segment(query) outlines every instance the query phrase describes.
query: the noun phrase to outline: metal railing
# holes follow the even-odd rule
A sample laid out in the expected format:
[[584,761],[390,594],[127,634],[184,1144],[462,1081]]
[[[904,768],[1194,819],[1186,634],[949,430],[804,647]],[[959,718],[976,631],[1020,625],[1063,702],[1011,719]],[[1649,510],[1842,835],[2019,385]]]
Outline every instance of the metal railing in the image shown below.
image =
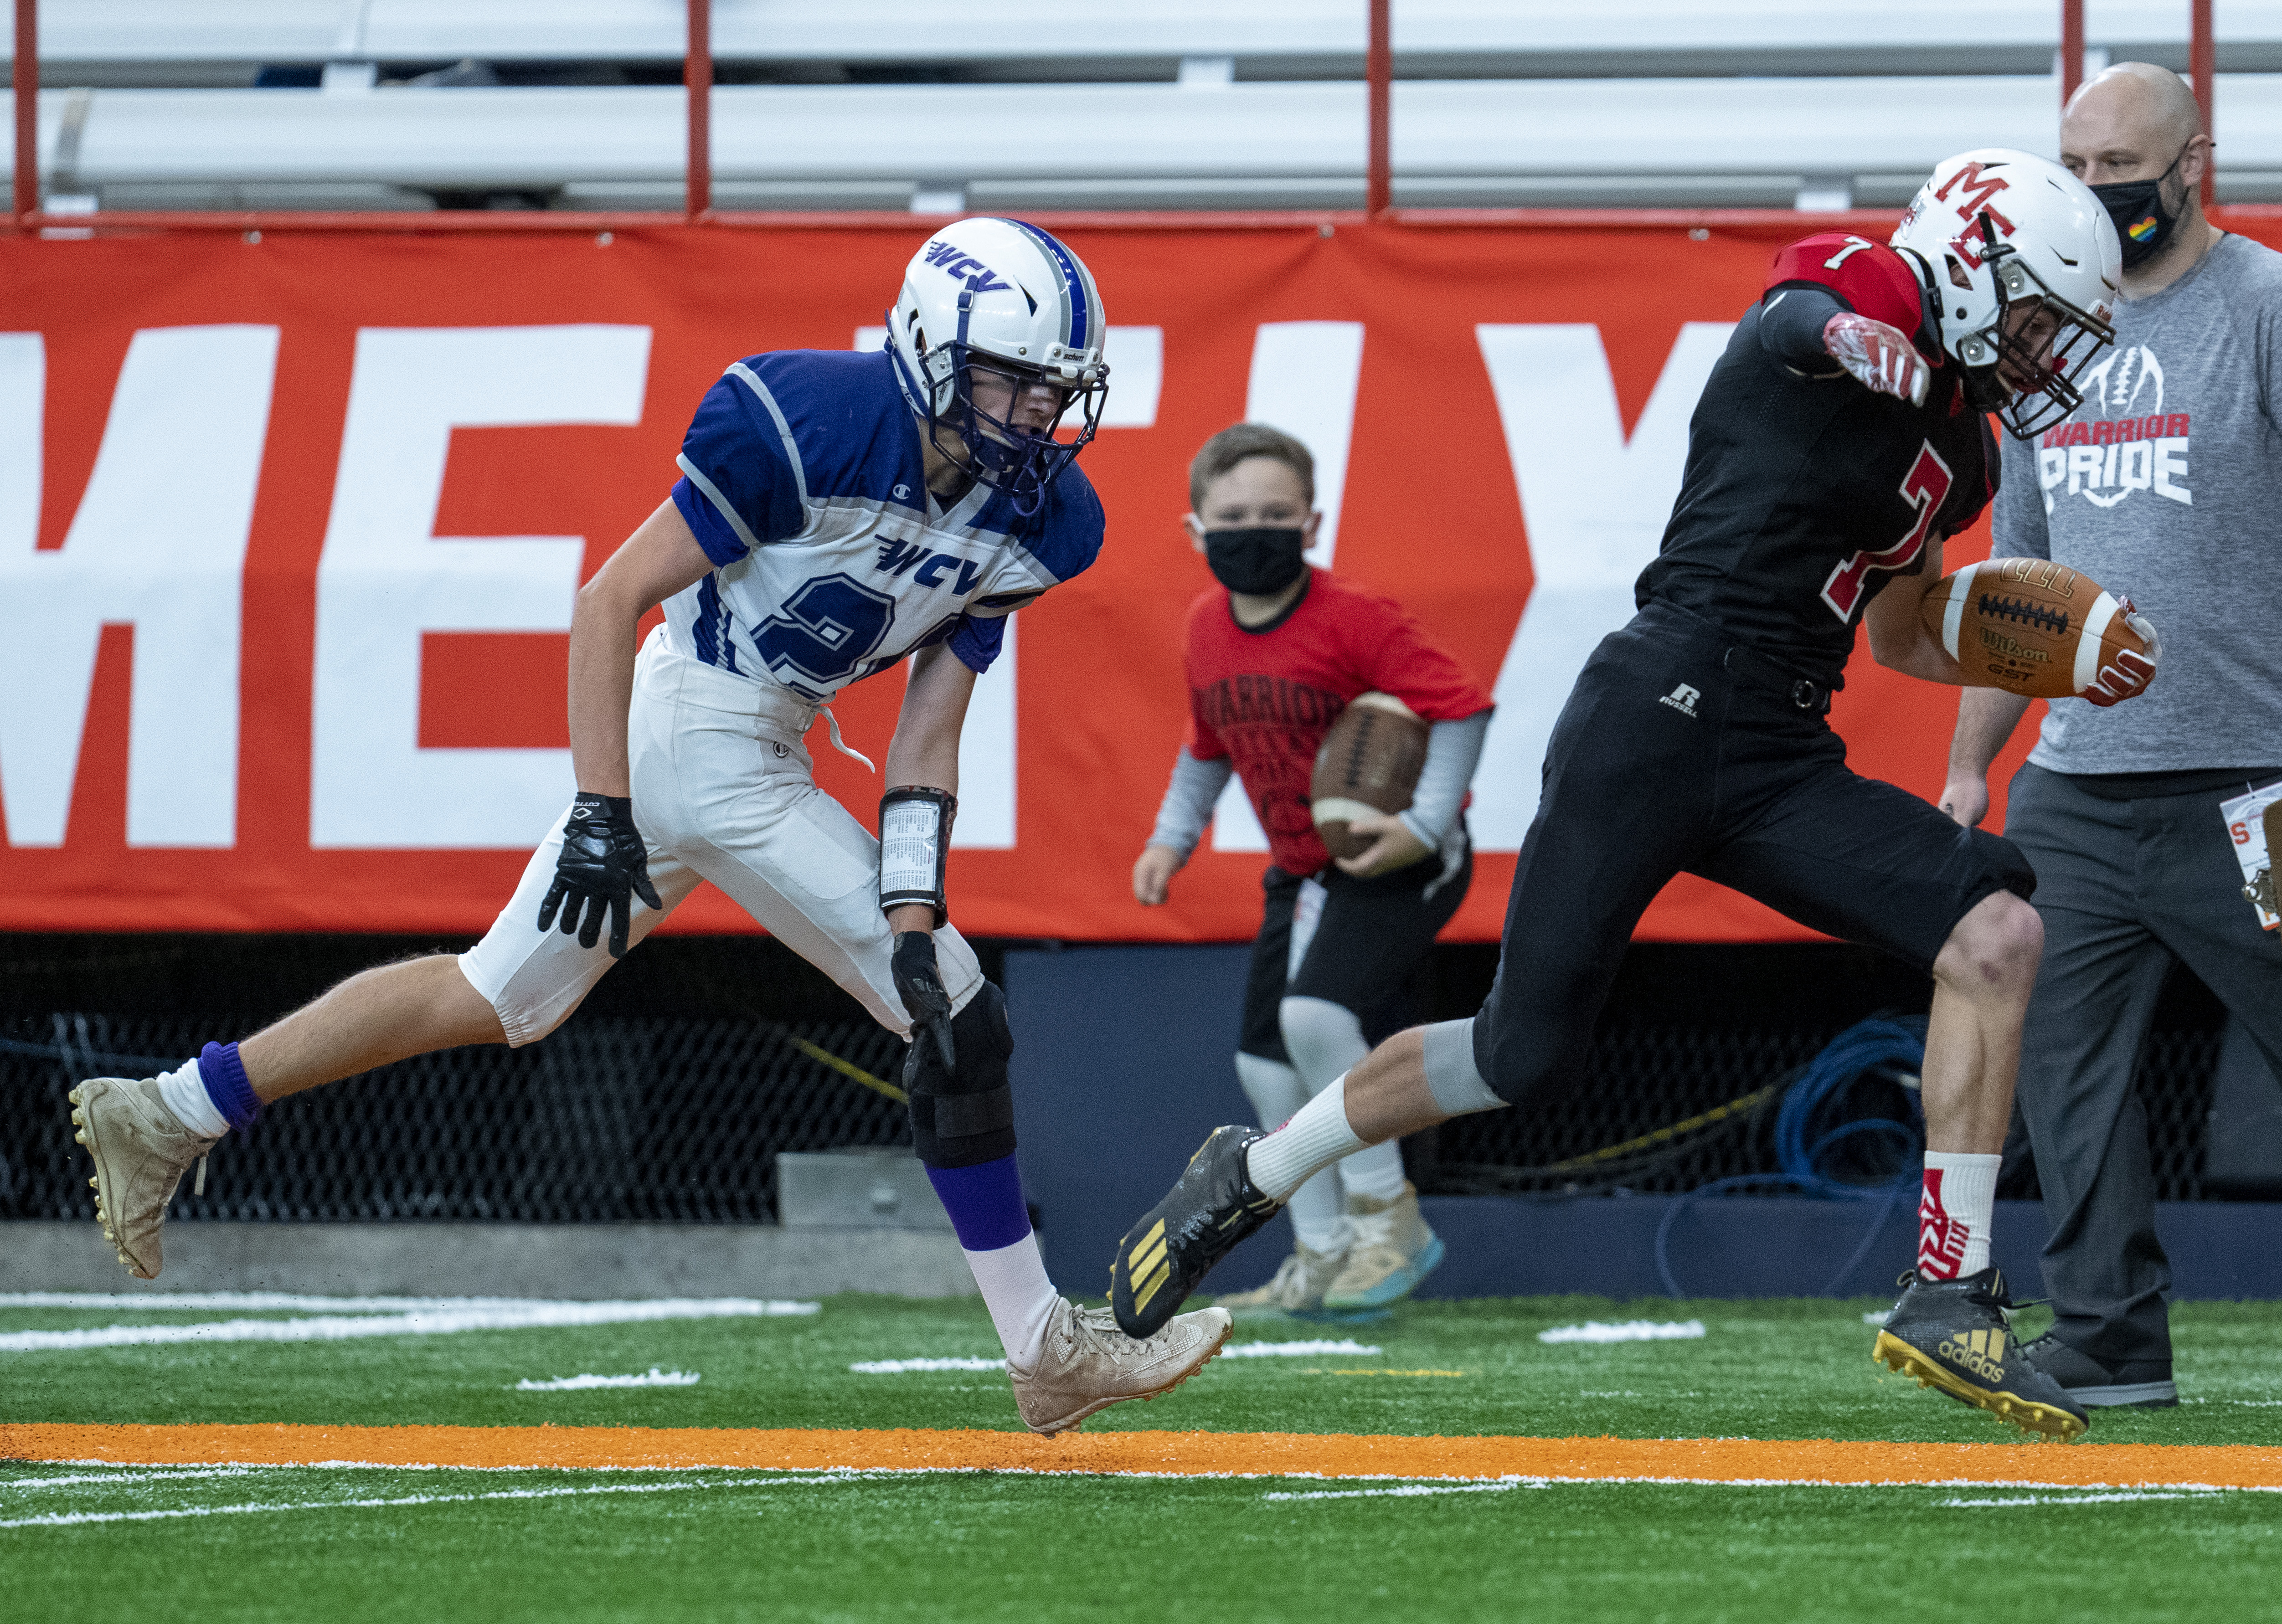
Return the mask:
[[[625,209],[445,210],[434,212],[320,209],[106,209],[98,216],[50,210],[40,191],[37,0],[15,0],[13,224],[19,231],[104,229],[483,231],[586,231],[655,227],[674,219],[664,212]],[[1791,218],[1790,210],[1432,207],[1394,206],[1393,169],[1393,58],[1390,0],[1363,0],[1367,19],[1363,104],[1366,131],[1362,208],[1025,210],[1063,225],[1246,228],[1394,220],[1409,224],[1683,222]],[[715,197],[715,105],[711,0],[687,0],[682,78],[687,129],[679,220],[692,226],[749,227],[827,224],[903,229],[929,212],[720,208]],[[2191,0],[2190,68],[2208,119],[2211,113],[2215,61],[2210,0]],[[2084,0],[2061,0],[2058,69],[2063,98],[2081,79],[2084,53]],[[1462,82],[1407,88],[1403,94],[1419,110],[1463,99]],[[2212,198],[2212,176],[2206,173],[2205,198]],[[1870,220],[1883,216],[1867,210],[1851,212]],[[1579,93],[1593,81],[1569,81]],[[454,98],[486,93],[452,91]]]

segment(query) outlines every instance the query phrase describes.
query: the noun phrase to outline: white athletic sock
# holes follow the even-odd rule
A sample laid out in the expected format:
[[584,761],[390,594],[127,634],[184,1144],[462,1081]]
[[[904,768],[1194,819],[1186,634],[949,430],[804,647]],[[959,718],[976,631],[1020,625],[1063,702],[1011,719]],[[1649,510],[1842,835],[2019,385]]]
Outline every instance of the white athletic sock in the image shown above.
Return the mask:
[[1035,1231],[1009,1246],[988,1251],[964,1253],[1012,1367],[1026,1372],[1035,1368],[1041,1356],[1052,1313],[1060,1296],[1044,1269]]
[[[1295,1066],[1241,1052],[1234,1057],[1238,1078],[1263,1128],[1273,1133],[1306,1106],[1311,1093]],[[1344,1250],[1347,1237],[1339,1175],[1328,1172],[1304,1181],[1286,1203],[1299,1243],[1317,1253],[1332,1254]]]
[[2001,1156],[1928,1151],[1925,1156],[1920,1216],[1921,1237],[1916,1264],[1921,1277],[1930,1280],[1958,1279],[1978,1272],[1989,1265],[1995,1191]]
[[1349,1243],[1340,1177],[1336,1170],[1327,1169],[1306,1179],[1291,1195],[1286,1204],[1299,1244],[1318,1254],[1331,1255],[1343,1251]]
[[175,1071],[161,1075],[157,1081],[161,1099],[187,1128],[198,1135],[219,1137],[229,1132],[229,1124],[214,1105],[206,1087],[198,1060],[194,1058]]
[[1399,1140],[1390,1140],[1350,1155],[1338,1164],[1338,1173],[1346,1195],[1386,1202],[1401,1197],[1406,1181]]
[[1363,1142],[1349,1126],[1344,1103],[1344,1076],[1316,1095],[1278,1131],[1252,1146],[1247,1154],[1247,1171],[1254,1186],[1271,1199],[1285,1200],[1315,1173],[1363,1148]]

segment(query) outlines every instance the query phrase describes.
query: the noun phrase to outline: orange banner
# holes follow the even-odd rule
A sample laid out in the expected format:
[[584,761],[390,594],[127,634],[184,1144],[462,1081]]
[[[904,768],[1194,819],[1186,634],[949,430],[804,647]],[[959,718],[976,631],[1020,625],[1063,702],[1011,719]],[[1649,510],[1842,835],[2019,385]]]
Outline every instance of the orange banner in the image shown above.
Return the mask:
[[[610,236],[206,236],[0,244],[0,929],[480,931],[571,790],[563,693],[572,593],[666,492],[689,413],[727,362],[757,351],[865,344],[921,235],[884,229],[623,230]],[[1073,230],[1110,311],[1113,381],[1105,429],[1083,460],[1110,514],[1099,563],[1017,617],[1006,657],[979,686],[965,752],[952,907],[971,934],[1083,940],[1234,940],[1254,931],[1262,850],[1246,817],[1224,815],[1160,909],[1135,904],[1128,880],[1183,733],[1180,626],[1208,576],[1181,531],[1187,460],[1207,434],[1249,414],[1298,432],[1317,453],[1332,568],[1399,599],[1497,696],[1500,708],[1474,792],[1479,876],[1450,936],[1494,939],[1550,723],[1591,643],[1623,619],[1677,487],[1689,412],[1729,325],[1752,299],[1787,229],[1309,228]],[[1874,669],[1862,655],[1834,715],[1859,769],[1930,795],[1941,783],[1954,695]],[[1756,941],[1807,934],[1735,894],[1684,877],[1650,910],[1644,936]],[[894,724],[900,680],[862,683],[835,708],[850,743],[877,758]],[[880,781],[819,748],[819,781],[869,822]],[[669,928],[753,928],[709,887]],[[1953,563],[1985,553],[1986,528],[1952,545]]]

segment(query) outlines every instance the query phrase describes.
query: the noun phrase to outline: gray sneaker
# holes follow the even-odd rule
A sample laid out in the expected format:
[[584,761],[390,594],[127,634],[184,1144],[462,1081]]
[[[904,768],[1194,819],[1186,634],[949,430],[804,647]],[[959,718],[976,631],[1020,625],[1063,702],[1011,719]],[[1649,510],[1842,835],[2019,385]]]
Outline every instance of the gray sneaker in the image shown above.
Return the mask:
[[1013,1388],[1022,1419],[1032,1431],[1049,1435],[1075,1427],[1087,1417],[1120,1401],[1150,1398],[1176,1388],[1219,1353],[1233,1325],[1228,1311],[1215,1306],[1177,1316],[1145,1340],[1136,1341],[1122,1333],[1107,1308],[1077,1309],[1064,1298],[1055,1307],[1037,1366],[1028,1373],[1009,1368]]
[[192,1133],[162,1101],[156,1078],[136,1079],[101,1078],[87,1080],[69,1093],[77,1141],[87,1148],[93,1163],[97,1218],[123,1265],[137,1279],[156,1279],[162,1266],[160,1229],[167,1206],[186,1172],[219,1141]]
[[2022,1354],[2062,1388],[2071,1399],[2084,1408],[2110,1407],[2163,1408],[2178,1404],[2177,1391],[2169,1359],[2136,1361],[2111,1370],[2049,1332],[2022,1347]]

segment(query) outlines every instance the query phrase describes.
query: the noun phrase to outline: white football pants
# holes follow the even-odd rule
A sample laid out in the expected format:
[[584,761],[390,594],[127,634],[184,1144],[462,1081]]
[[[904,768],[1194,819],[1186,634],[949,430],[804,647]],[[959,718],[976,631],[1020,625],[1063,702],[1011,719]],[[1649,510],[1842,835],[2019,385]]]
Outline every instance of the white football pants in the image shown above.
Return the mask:
[[[648,873],[664,909],[632,901],[629,949],[706,879],[726,893],[762,925],[859,1000],[881,1025],[908,1038],[909,1019],[892,983],[890,930],[877,901],[878,842],[849,811],[817,787],[803,737],[817,713],[784,688],[719,670],[670,651],[660,626],[639,655],[628,722],[633,816],[648,846]],[[559,929],[539,930],[539,908],[555,877],[568,808],[528,862],[513,896],[482,940],[457,961],[468,981],[493,1004],[511,1046],[537,1041],[565,1020],[610,965],[608,923],[592,949]],[[964,1008],[983,979],[972,947],[949,925],[935,932],[939,967],[955,1008]]]

